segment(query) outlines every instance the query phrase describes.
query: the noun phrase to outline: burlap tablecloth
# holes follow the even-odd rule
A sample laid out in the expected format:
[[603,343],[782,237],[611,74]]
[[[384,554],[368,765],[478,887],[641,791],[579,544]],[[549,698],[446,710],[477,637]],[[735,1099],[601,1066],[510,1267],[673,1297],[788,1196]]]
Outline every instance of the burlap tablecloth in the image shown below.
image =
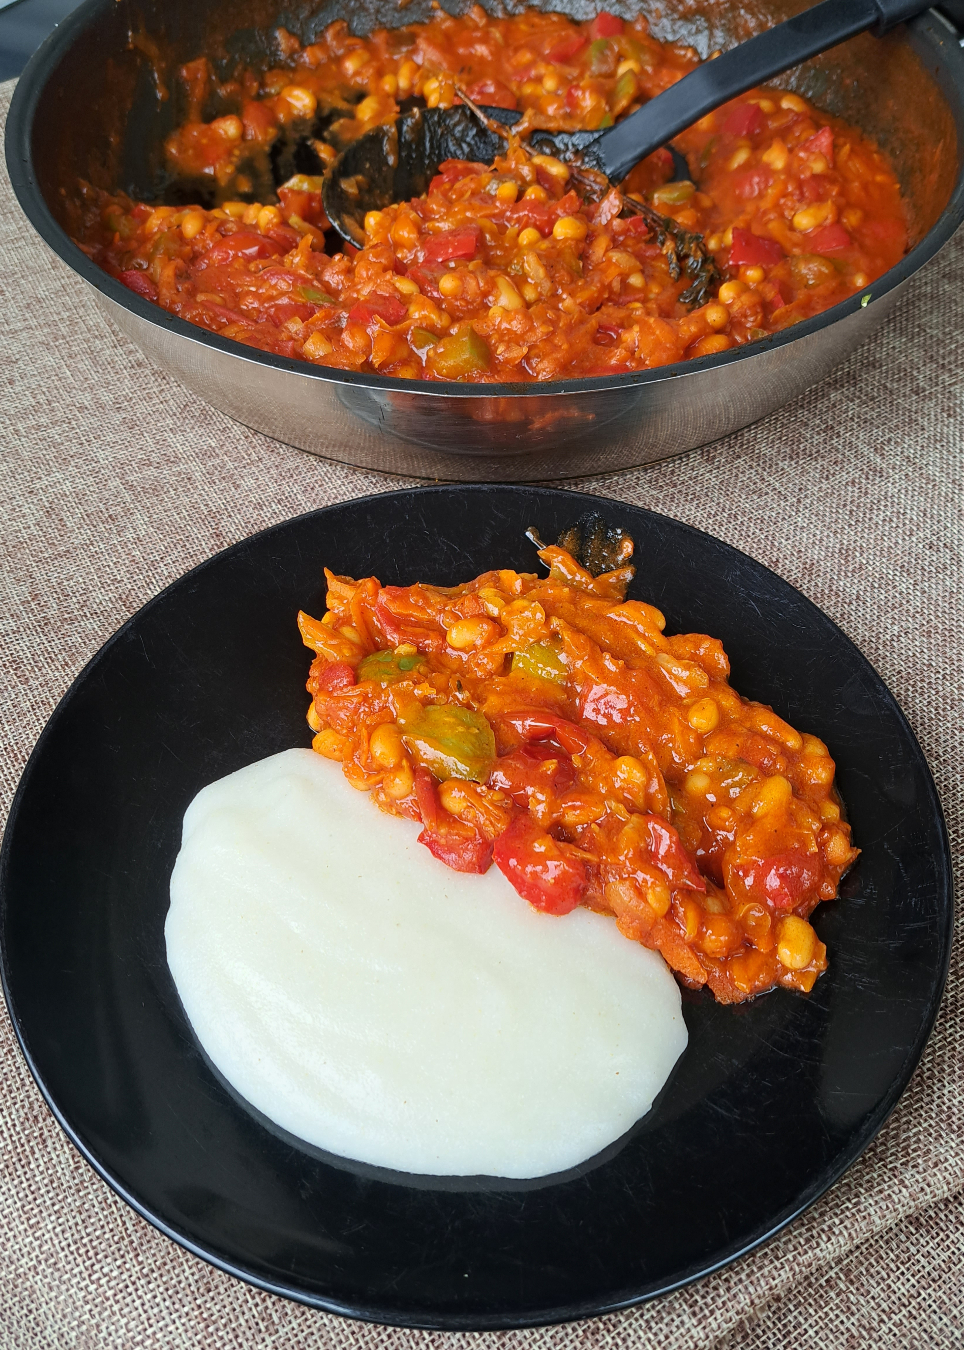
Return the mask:
[[[248,1288],[183,1252],[124,1206],[73,1149],[52,1119],[27,1071],[5,1016],[0,1032],[0,1345],[21,1350],[358,1346],[364,1350],[617,1347],[734,1350],[738,1347],[930,1347],[964,1345],[964,986],[958,945],[938,1025],[903,1101],[866,1155],[818,1205],[771,1244],[709,1280],[637,1310],[571,1326],[506,1334],[442,1335],[370,1327],[318,1313]],[[210,553],[295,513],[399,484],[308,456],[235,425],[162,375],[105,324],[84,286],[41,245],[17,208],[4,172],[0,185],[0,290],[3,302],[0,447],[2,602],[0,793],[4,812],[39,730],[78,670],[128,615]],[[910,717],[938,781],[958,865],[962,846],[961,730],[964,708],[962,430],[961,373],[964,368],[964,234],[927,268],[879,338],[797,402],[741,434],[680,459],[577,486],[668,513],[730,541],[778,571],[837,620],[876,665]],[[1,86],[0,116],[5,115],[11,86]]]

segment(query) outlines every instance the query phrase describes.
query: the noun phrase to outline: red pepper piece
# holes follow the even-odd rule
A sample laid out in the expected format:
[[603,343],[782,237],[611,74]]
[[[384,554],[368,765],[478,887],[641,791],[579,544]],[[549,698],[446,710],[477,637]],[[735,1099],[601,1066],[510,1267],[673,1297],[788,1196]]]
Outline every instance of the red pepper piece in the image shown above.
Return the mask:
[[735,869],[740,874],[748,891],[777,910],[791,910],[820,882],[822,870],[818,854],[809,854],[801,848],[792,848],[759,861],[740,866]]
[[508,86],[496,79],[488,78],[476,82],[466,90],[468,97],[478,104],[499,107],[514,110],[518,107],[516,96]]
[[445,190],[455,182],[462,178],[483,172],[487,166],[475,162],[460,160],[449,160],[443,162],[438,173],[431,181],[428,189],[429,193],[441,190]]
[[733,228],[733,240],[729,256],[730,266],[752,265],[771,266],[779,262],[785,256],[782,248],[776,241],[756,235],[745,229]]
[[246,100],[242,107],[242,119],[244,127],[244,141],[262,141],[274,139],[274,135],[277,130],[277,123],[273,113],[266,104],[256,100]]
[[557,201],[540,201],[532,199],[524,199],[514,204],[505,211],[506,224],[517,226],[521,229],[529,227],[537,228],[545,237],[551,233],[556,220],[563,216],[576,215],[583,209],[582,202],[574,192],[569,192]]
[[652,861],[667,877],[674,886],[705,892],[707,884],[686,852],[676,829],[660,817],[649,815],[644,818],[649,842],[649,852]]
[[622,34],[626,26],[622,19],[608,12],[604,11],[597,15],[590,25],[589,34],[591,40],[616,36]]
[[117,278],[129,289],[139,295],[152,301],[156,301],[158,292],[156,286],[152,280],[145,272],[135,269],[120,271]]
[[554,915],[564,915],[577,907],[587,884],[587,871],[582,861],[564,852],[558,842],[542,830],[526,813],[516,817],[505,832],[496,840],[493,854],[495,863],[523,898],[535,908]]
[[415,795],[424,829],[418,836],[418,842],[426,846],[433,855],[453,870],[464,873],[481,874],[488,870],[492,860],[493,844],[473,827],[446,812],[440,803],[434,779],[428,771],[421,767],[415,770]]
[[527,808],[532,793],[560,795],[568,790],[575,780],[575,770],[569,757],[560,751],[555,751],[546,745],[538,743],[524,746],[497,759],[489,778],[489,784],[508,794],[519,807]]
[[811,252],[822,255],[839,252],[850,247],[852,242],[850,235],[840,223],[834,223],[821,228],[809,235],[806,240]]
[[764,121],[760,108],[754,103],[740,102],[731,106],[721,127],[722,133],[736,136],[749,136],[762,129]]
[[325,667],[317,678],[318,687],[328,693],[339,692],[356,684],[356,675],[352,666],[345,662],[333,662]]
[[420,253],[422,262],[442,262],[458,259],[471,259],[475,257],[479,246],[481,231],[477,225],[467,225],[424,238]]
[[441,301],[442,297],[438,287],[438,281],[447,269],[441,263],[422,265],[414,265],[408,268],[406,275],[415,281],[422,293],[437,301]]
[[569,36],[562,39],[551,48],[547,55],[549,61],[559,63],[568,62],[578,55],[589,42],[588,36],[582,32],[576,31]]
[[325,229],[326,221],[322,206],[320,191],[299,190],[283,186],[278,189],[279,200],[285,218],[290,220],[293,215],[308,223],[319,225]]
[[764,164],[735,177],[732,181],[733,190],[736,195],[744,199],[750,199],[763,193],[771,184],[773,177],[771,170]]
[[440,627],[429,627],[426,623],[427,616],[413,604],[409,588],[386,586],[379,591],[375,606],[375,617],[386,639],[394,646],[408,642],[424,653],[439,651],[445,644],[444,634]]
[[228,264],[237,258],[252,260],[277,255],[284,251],[279,243],[262,235],[249,231],[239,231],[215,241],[198,262],[204,266]]
[[823,154],[831,168],[834,163],[834,139],[833,134],[829,126],[825,126],[813,136],[798,147],[798,153],[805,156],[817,154]]
[[362,301],[356,303],[348,312],[347,320],[367,326],[376,316],[382,318],[386,323],[397,324],[407,316],[407,307],[395,296],[379,293],[372,293]]
[[593,744],[600,744],[596,738],[568,720],[551,713],[536,709],[522,709],[501,714],[498,719],[515,730],[527,741],[540,741],[552,738],[571,755],[586,753]]
[[642,216],[632,216],[612,221],[613,233],[622,240],[630,236],[649,234],[651,228]]

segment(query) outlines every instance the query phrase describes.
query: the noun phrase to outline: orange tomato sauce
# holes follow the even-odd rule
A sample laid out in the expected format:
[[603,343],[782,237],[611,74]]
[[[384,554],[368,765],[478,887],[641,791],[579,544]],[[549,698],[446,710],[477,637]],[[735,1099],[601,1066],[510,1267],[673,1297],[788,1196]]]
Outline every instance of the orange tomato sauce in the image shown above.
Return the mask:
[[886,158],[863,134],[792,93],[760,88],[704,118],[675,142],[691,168],[688,182],[672,182],[669,152],[658,151],[634,169],[621,187],[687,231],[702,234],[723,278],[709,302],[692,309],[680,300],[687,279],[674,279],[667,255],[639,216],[623,215],[618,192],[592,203],[575,191],[565,164],[511,143],[492,167],[459,160],[444,163],[425,197],[368,215],[364,248],[341,245],[323,217],[319,175],[295,174],[270,202],[252,199],[254,168],[284,136],[306,139],[324,168],[340,148],[376,124],[392,120],[408,97],[442,108],[456,102],[455,81],[481,102],[523,109],[529,124],[560,129],[604,128],[683,76],[699,61],[694,50],[653,40],[643,16],[630,24],[605,13],[586,23],[532,11],[496,19],[477,9],[459,19],[440,13],[431,22],[354,38],[340,21],[308,48],[279,29],[280,66],[259,76],[248,70],[219,85],[205,57],[181,69],[190,116],[167,141],[168,166],[186,182],[207,182],[221,205],[153,206],[90,190],[82,244],[98,263],[138,293],[188,321],[252,347],[348,371],[463,382],[538,381],[629,373],[724,351],[765,338],[858,293],[900,260],[909,241],[898,181]]
[[421,842],[455,871],[481,872],[496,864],[527,901],[550,914],[563,915],[579,904],[612,916],[624,935],[662,953],[681,981],[692,989],[707,985],[721,1003],[738,1002],[777,986],[808,992],[827,965],[826,950],[808,920],[817,904],[835,898],[841,878],[857,857],[834,785],[835,765],[824,742],[792,727],[768,706],[743,699],[728,683],[729,662],[719,641],[704,634],[666,635],[663,615],[650,604],[623,598],[633,569],[624,566],[595,578],[558,545],[540,550],[548,577],[495,569],[457,587],[383,586],[373,577],[358,581],[328,573],[327,612],[321,620],[299,614],[303,642],[315,652],[308,683],[314,750],[341,763],[347,779],[386,811],[422,822]]

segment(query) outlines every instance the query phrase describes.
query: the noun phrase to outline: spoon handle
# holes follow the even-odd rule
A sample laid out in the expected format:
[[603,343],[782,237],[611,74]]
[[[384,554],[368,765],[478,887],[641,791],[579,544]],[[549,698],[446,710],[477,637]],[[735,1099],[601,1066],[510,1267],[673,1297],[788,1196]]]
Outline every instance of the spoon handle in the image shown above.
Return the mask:
[[878,34],[928,8],[921,0],[825,0],[821,3],[706,62],[594,141],[587,157],[614,182],[620,181],[638,161],[722,104],[863,31],[873,28]]

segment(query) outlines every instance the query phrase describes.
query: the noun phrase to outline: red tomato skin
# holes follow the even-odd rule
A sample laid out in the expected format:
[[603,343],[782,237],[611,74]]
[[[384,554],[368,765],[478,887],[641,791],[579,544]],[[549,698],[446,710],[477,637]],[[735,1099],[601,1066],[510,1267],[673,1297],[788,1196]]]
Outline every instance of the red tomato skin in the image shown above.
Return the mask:
[[426,846],[433,855],[452,870],[467,874],[484,874],[492,864],[493,844],[477,833],[473,838],[445,831],[436,833],[424,828],[417,838],[418,842]]
[[349,311],[347,317],[349,321],[361,323],[366,326],[377,316],[390,324],[397,324],[407,316],[407,308],[397,297],[379,293],[372,293],[366,299],[355,304]]
[[477,253],[481,235],[481,231],[478,225],[467,225],[424,238],[420,251],[421,261],[428,263],[454,260],[473,259]]
[[[537,743],[524,746],[497,759],[489,778],[489,784],[508,794],[518,806],[525,808],[533,791],[550,792],[560,795],[568,790],[575,780],[575,770],[569,757],[561,751],[556,751],[543,744]],[[548,770],[544,767],[555,762],[555,769]]]
[[589,40],[588,36],[580,32],[575,32],[571,36],[561,40],[548,52],[548,59],[553,62],[562,63],[570,61],[582,51],[584,47],[588,45]]
[[237,258],[254,259],[275,256],[284,251],[281,245],[274,240],[253,232],[242,230],[222,238],[211,245],[198,261],[205,266],[228,264]]
[[596,738],[566,719],[542,710],[522,709],[501,714],[499,720],[511,727],[527,741],[538,741],[553,739],[571,755],[586,753]]
[[822,154],[827,160],[830,167],[834,166],[834,138],[830,127],[825,126],[797,148],[797,154],[804,155]]
[[798,848],[792,848],[773,856],[738,868],[747,890],[776,910],[787,911],[793,908],[819,883],[821,872],[819,856],[809,854]]
[[150,277],[143,271],[136,269],[128,269],[119,273],[118,278],[126,287],[142,297],[155,302],[158,294],[156,286]]
[[[526,813],[516,817],[505,832],[496,840],[493,853],[495,863],[521,896],[535,908],[549,914],[564,916],[578,906],[587,883],[586,868],[580,860],[563,854],[554,840],[543,832]],[[543,843],[549,850],[544,853],[536,852],[533,845]]]
[[422,654],[440,651],[444,645],[444,635],[440,629],[427,627],[416,619],[404,613],[397,613],[395,606],[403,604],[409,596],[409,588],[386,586],[379,591],[375,606],[375,617],[383,633],[389,642],[396,646],[404,642],[412,642]]
[[759,107],[752,103],[741,102],[732,106],[728,112],[721,128],[723,133],[735,136],[749,136],[760,130],[763,125],[763,116]]
[[602,38],[606,38],[622,34],[625,28],[624,21],[608,12],[602,10],[590,24],[589,33],[590,39],[594,41]]
[[491,864],[493,848],[492,843],[466,823],[457,820],[441,807],[434,779],[428,771],[421,767],[415,770],[415,797],[424,828],[418,836],[418,842],[427,847],[434,857],[455,871],[470,874],[484,874]]
[[733,228],[733,240],[729,256],[729,266],[756,265],[771,266],[779,262],[785,256],[782,248],[775,240],[767,239],[740,228]]
[[242,119],[244,127],[244,141],[273,139],[277,129],[277,125],[274,115],[266,105],[256,100],[245,100],[242,109]]
[[352,666],[345,662],[334,662],[325,667],[318,678],[318,683],[321,689],[331,694],[353,686],[357,683],[355,671]]
[[667,877],[674,886],[705,892],[706,883],[686,853],[676,829],[661,818],[650,814],[645,820],[650,846],[649,850],[652,861]]
[[842,225],[835,223],[821,228],[809,235],[807,241],[810,249],[813,253],[824,255],[842,251],[850,247],[852,243],[850,235]]
[[732,186],[735,194],[745,200],[758,196],[770,186],[773,176],[769,168],[762,164],[734,178]]
[[517,109],[518,105],[516,97],[508,86],[496,79],[486,78],[477,82],[466,90],[468,97],[478,104],[503,108],[511,110]]

